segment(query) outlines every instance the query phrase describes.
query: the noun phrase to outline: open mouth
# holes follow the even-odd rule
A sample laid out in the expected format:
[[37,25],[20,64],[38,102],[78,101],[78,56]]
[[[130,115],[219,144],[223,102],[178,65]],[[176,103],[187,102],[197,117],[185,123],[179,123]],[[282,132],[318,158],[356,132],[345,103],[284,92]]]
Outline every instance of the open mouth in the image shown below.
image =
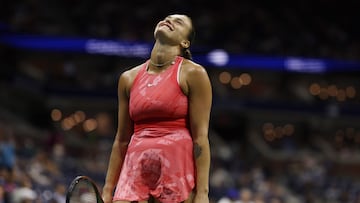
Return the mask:
[[174,30],[172,26],[168,23],[164,22],[165,23],[161,23],[160,26],[167,26],[172,32]]

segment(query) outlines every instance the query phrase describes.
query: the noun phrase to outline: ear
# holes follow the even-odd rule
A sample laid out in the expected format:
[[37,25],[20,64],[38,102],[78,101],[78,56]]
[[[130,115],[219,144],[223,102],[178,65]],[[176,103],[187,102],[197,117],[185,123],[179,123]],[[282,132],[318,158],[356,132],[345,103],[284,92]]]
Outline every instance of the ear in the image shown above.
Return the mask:
[[190,41],[188,40],[183,40],[181,43],[181,47],[185,49],[189,48],[190,46]]

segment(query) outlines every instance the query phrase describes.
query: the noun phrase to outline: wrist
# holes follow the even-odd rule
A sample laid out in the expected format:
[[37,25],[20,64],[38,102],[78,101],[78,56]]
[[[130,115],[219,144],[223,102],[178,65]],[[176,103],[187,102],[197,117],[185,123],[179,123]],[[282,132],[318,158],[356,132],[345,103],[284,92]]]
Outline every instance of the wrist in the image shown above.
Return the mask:
[[208,194],[209,193],[209,189],[207,188],[196,188],[196,193],[199,194]]
[[106,185],[104,185],[103,189],[103,193],[110,192],[113,190],[113,187]]

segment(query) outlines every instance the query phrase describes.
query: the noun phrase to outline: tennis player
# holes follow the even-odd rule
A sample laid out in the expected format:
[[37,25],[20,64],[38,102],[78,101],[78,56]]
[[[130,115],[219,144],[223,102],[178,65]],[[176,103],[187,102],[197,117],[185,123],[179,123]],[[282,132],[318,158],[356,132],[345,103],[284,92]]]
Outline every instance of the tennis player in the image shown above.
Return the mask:
[[210,149],[208,137],[208,130],[212,99],[212,92],[209,77],[204,67],[192,61],[191,54],[189,49],[195,34],[192,20],[186,15],[175,14],[168,16],[157,24],[154,31],[155,43],[151,53],[151,57],[144,63],[123,72],[119,78],[118,87],[118,127],[111,153],[105,182],[102,193],[105,203],[124,203],[135,202],[144,203],[148,202],[177,203],[183,202],[208,203],[210,156]]

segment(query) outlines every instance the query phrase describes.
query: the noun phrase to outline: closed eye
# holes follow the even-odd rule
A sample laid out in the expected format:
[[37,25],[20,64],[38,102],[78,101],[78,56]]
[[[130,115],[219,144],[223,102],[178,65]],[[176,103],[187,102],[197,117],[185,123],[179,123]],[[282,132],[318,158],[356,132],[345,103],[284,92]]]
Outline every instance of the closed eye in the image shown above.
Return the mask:
[[184,23],[182,19],[175,19],[175,23],[180,24],[180,25],[184,24]]
[[184,24],[184,22],[180,19],[176,19],[175,22],[176,23],[180,25]]

